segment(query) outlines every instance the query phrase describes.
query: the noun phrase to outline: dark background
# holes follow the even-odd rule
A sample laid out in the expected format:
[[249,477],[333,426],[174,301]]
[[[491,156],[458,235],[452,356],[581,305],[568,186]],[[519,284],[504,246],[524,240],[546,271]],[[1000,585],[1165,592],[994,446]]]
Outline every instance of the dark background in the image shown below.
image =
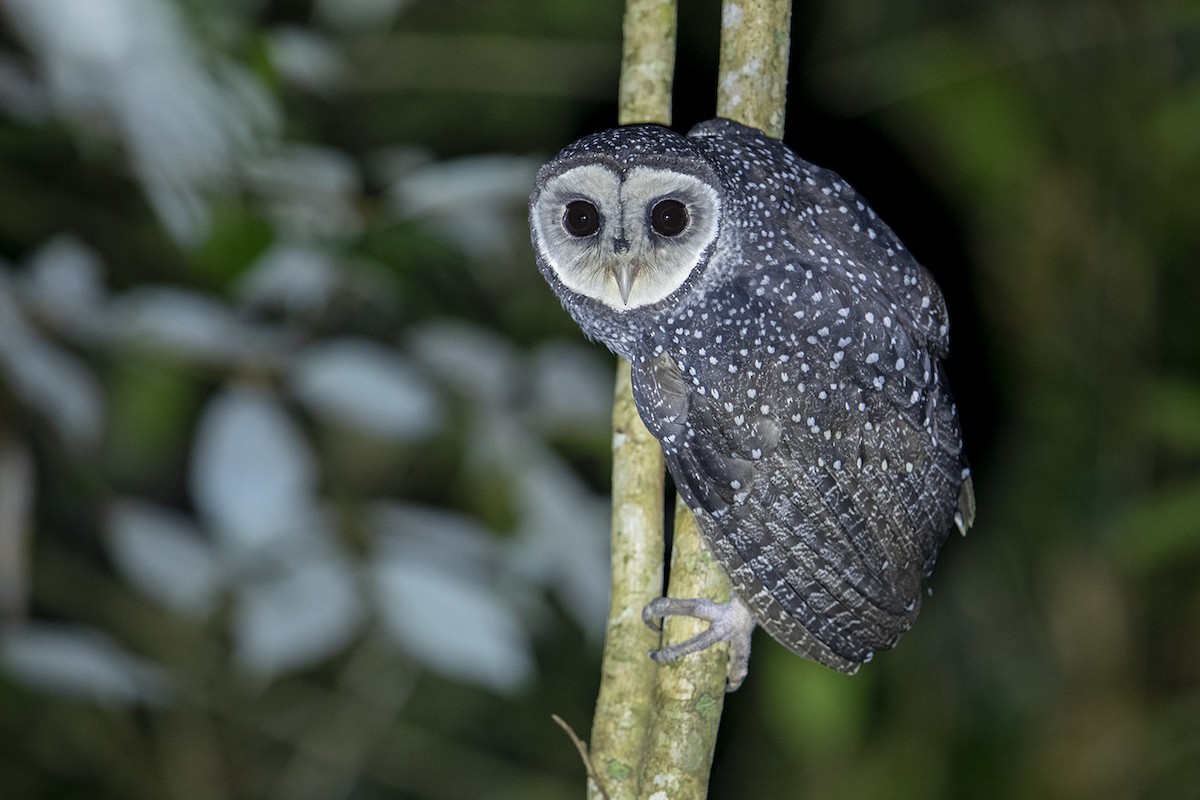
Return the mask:
[[[586,733],[596,690],[605,592],[611,355],[585,342],[535,271],[524,207],[536,166],[579,135],[615,124],[622,4],[563,0],[43,0],[0,2],[0,729],[0,798],[553,798],[581,796],[584,772],[552,712]],[[713,798],[1187,798],[1200,796],[1200,342],[1200,8],[1187,2],[904,2],[796,3],[785,140],[802,156],[844,175],[939,279],[952,317],[949,373],[961,410],[978,502],[976,528],[945,545],[918,623],[899,645],[847,679],[757,639],[748,682],[727,700],[712,780]],[[716,0],[681,2],[674,116],[680,130],[713,115],[720,8]]]

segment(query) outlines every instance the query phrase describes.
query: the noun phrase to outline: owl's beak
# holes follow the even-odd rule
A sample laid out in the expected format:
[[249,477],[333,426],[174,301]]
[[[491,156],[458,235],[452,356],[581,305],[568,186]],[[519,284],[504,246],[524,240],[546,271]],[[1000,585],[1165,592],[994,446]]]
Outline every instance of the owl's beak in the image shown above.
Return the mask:
[[612,272],[623,302],[627,305],[634,280],[641,267],[640,262],[632,259],[618,259],[611,268]]

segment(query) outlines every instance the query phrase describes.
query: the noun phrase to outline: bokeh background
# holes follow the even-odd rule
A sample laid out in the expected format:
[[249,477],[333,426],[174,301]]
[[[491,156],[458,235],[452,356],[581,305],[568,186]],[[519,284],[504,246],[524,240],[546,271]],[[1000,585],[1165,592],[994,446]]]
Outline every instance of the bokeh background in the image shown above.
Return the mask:
[[[607,575],[608,412],[614,359],[583,340],[535,272],[524,209],[536,166],[578,135],[614,124],[622,3],[608,0],[0,0],[0,797],[174,800],[581,797],[584,772],[552,712],[586,734],[597,683]],[[803,0],[795,8],[786,141],[856,185],[942,283],[952,315],[950,374],[961,406],[980,509],[975,530],[946,544],[920,620],[898,647],[847,679],[758,639],[747,684],[727,701],[711,791],[718,798],[1200,798],[1200,6],[1192,2],[934,0],[853,3]],[[683,129],[714,113],[718,1],[683,0],[674,117]]]

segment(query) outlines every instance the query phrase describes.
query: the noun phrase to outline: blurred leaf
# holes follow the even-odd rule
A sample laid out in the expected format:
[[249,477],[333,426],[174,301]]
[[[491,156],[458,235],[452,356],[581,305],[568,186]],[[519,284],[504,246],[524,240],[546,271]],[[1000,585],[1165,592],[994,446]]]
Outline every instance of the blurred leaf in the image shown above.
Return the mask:
[[365,616],[354,573],[340,556],[310,556],[288,559],[280,571],[270,576],[256,578],[238,587],[234,616],[235,655],[240,663],[266,677],[315,665],[341,650],[357,635]]
[[465,571],[477,569],[483,565],[494,564],[499,555],[498,538],[475,518],[446,510],[402,502],[381,501],[372,504],[369,511],[370,525],[376,545],[385,557],[404,560],[411,556],[438,561],[448,567],[456,567]]
[[239,362],[260,354],[269,344],[269,339],[263,331],[251,328],[241,322],[230,309],[215,299],[192,291],[171,287],[142,286],[128,291],[114,300],[110,311],[114,333],[128,345],[151,351],[164,351],[174,356],[206,362]]
[[1146,430],[1168,448],[1185,452],[1200,453],[1200,383],[1186,377],[1165,375],[1147,385],[1142,422]]
[[[316,32],[295,26],[280,26],[270,31],[267,40],[267,47],[272,64],[283,78],[294,85],[318,92],[332,90],[346,76],[348,67],[341,52],[332,41]],[[353,4],[339,2],[338,7]]]
[[170,688],[166,675],[161,669],[126,651],[100,631],[76,625],[37,623],[0,632],[0,663],[10,676],[32,687],[56,694],[112,705],[159,704],[166,700]]
[[377,554],[372,567],[372,576],[384,629],[399,647],[425,666],[444,675],[506,692],[515,691],[533,677],[533,664],[525,631],[517,616],[487,584],[462,571],[409,554],[402,558],[382,550]]
[[608,599],[610,561],[608,545],[610,506],[607,499],[594,494],[560,459],[546,451],[529,454],[518,466],[518,539],[509,555],[509,565],[526,579],[551,587],[588,636],[598,641],[602,634]]
[[324,341],[300,351],[293,360],[290,378],[291,385],[298,398],[319,414],[338,424],[381,436],[403,439],[427,436],[442,423],[438,398],[421,373],[405,359],[394,351],[369,340],[343,338]]
[[195,525],[182,515],[143,500],[129,499],[114,503],[109,516],[109,549],[118,567],[137,588],[174,611],[194,617],[204,618],[210,613],[223,582],[220,564],[212,548]]
[[279,542],[310,525],[314,514],[314,495],[317,477],[315,460],[307,442],[275,397],[263,391],[245,386],[232,386],[214,397],[203,412],[196,433],[190,473],[191,496],[202,516],[214,526],[222,541],[238,554]]
[[245,162],[246,178],[257,192],[262,194],[276,221],[286,230],[296,234],[324,236],[341,236],[361,233],[363,223],[355,202],[362,192],[362,178],[356,164],[347,154],[327,146],[291,144],[274,149],[268,154],[258,154]]
[[397,214],[424,219],[467,252],[486,262],[494,261],[499,252],[527,239],[522,227],[519,237],[514,238],[513,216],[525,219],[528,198],[539,164],[534,159],[505,155],[485,155],[431,163],[411,170],[397,181],[392,190]]
[[176,4],[149,0],[14,0],[6,4],[22,39],[39,62],[55,105],[68,117],[91,121],[92,133],[117,139],[127,154],[131,168],[164,226],[181,242],[193,243],[203,238],[208,224],[207,193],[231,188],[231,167],[239,151],[274,131],[263,123],[264,93],[248,73],[211,52],[204,59]]
[[1184,481],[1145,495],[1136,501],[1130,509],[1115,520],[1110,533],[1116,538],[1119,550],[1141,569],[1154,569],[1187,559],[1195,559],[1200,553],[1200,481]]
[[532,383],[530,422],[547,431],[585,436],[593,432],[607,432],[611,416],[614,385],[614,370],[610,360],[602,357],[595,349],[564,342],[551,342],[540,346],[534,353],[531,365]]
[[17,305],[10,293],[6,277],[0,274],[0,368],[6,375],[6,382],[22,400],[51,423],[68,443],[91,444],[98,439],[103,423],[102,398],[98,382],[80,358],[44,338],[25,322]]
[[235,288],[238,298],[245,304],[278,307],[292,313],[318,311],[328,303],[337,278],[335,266],[328,255],[313,247],[299,244],[278,243],[262,254],[238,282]]
[[38,313],[51,320],[60,329],[77,336],[94,338],[101,329],[103,309],[108,296],[104,284],[105,270],[97,254],[81,240],[70,234],[59,234],[43,244],[29,259],[24,287],[28,298],[37,308]]
[[517,354],[508,342],[483,328],[459,322],[439,321],[416,326],[410,335],[409,346],[416,357],[434,374],[465,396],[484,406],[502,405],[510,401],[517,370]]

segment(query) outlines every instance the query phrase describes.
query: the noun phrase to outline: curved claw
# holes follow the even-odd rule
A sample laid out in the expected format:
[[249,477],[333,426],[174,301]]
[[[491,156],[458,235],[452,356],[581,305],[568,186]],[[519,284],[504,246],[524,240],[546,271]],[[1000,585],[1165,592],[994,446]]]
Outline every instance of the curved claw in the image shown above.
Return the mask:
[[668,614],[658,610],[663,601],[669,601],[669,598],[659,597],[647,604],[642,611],[642,618],[645,625],[653,631],[657,633],[661,632],[663,628],[661,621]]
[[650,657],[658,663],[666,663],[707,648],[721,641],[728,641],[730,645],[729,669],[727,691],[735,691],[747,675],[752,632],[757,624],[747,606],[737,596],[727,603],[720,603],[704,598],[676,598],[658,597],[645,606],[642,614],[644,622],[652,629],[658,631],[662,628],[657,619],[672,616],[689,616],[711,622],[706,630],[684,641],[650,652]]

